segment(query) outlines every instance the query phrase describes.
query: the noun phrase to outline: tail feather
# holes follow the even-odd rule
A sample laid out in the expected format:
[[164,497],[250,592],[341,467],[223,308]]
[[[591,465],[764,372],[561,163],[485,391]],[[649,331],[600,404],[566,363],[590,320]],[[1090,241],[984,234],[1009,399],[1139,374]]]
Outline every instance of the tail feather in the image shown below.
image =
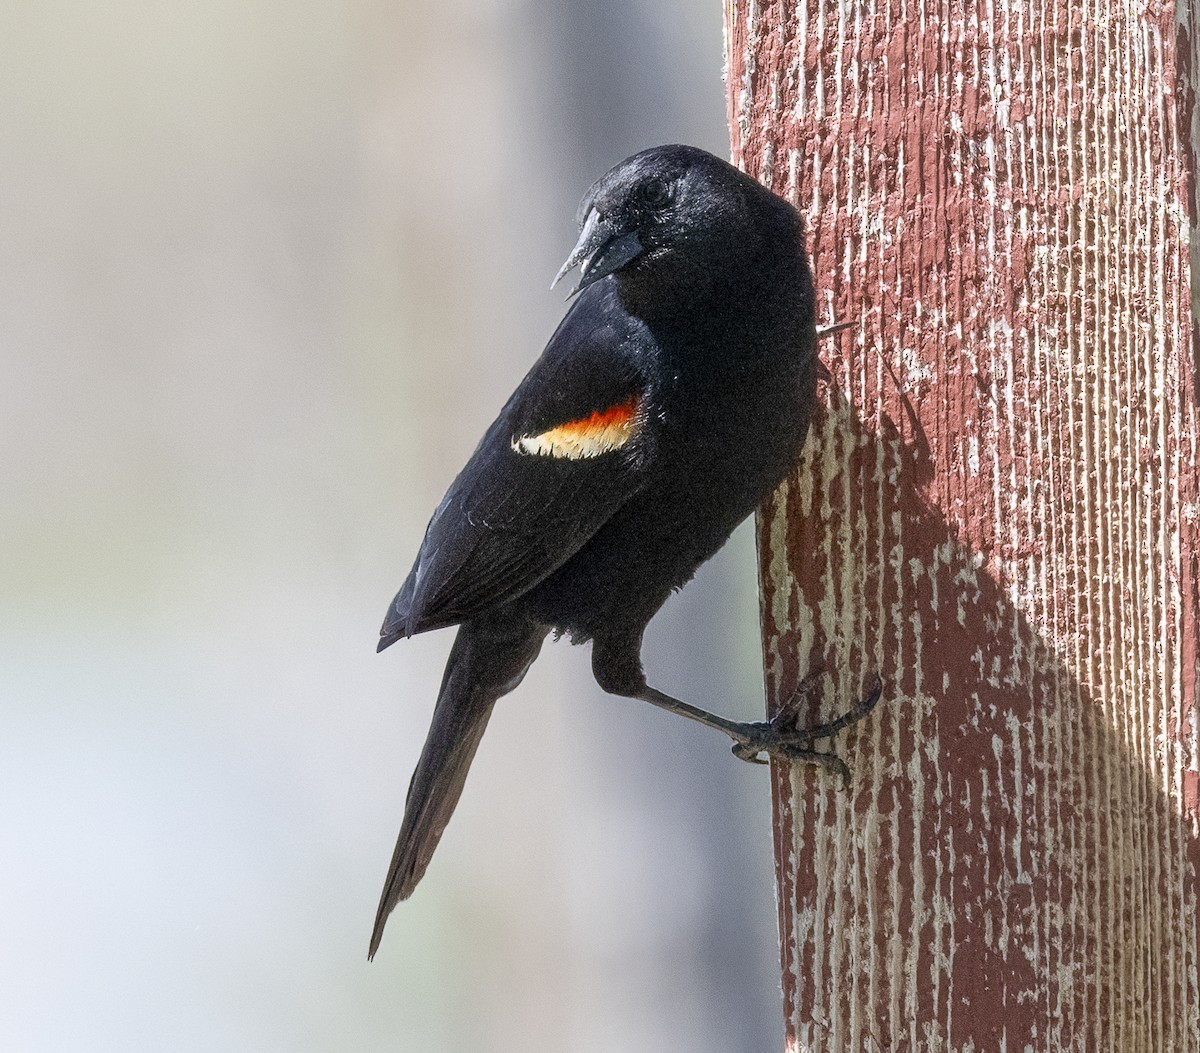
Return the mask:
[[466,623],[460,628],[446,668],[428,735],[409,787],[403,821],[377,911],[368,957],[372,959],[377,952],[388,916],[399,902],[409,897],[421,880],[461,795],[468,770],[498,698],[515,688],[539,651],[545,632],[522,625],[518,633],[510,626],[500,632],[481,630],[475,623]]

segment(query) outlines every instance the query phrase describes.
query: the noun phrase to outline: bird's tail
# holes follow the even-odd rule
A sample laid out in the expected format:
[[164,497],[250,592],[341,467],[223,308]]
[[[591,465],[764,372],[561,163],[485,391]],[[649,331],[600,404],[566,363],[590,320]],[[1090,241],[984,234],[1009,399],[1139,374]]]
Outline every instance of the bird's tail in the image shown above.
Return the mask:
[[539,651],[546,631],[522,621],[507,624],[471,622],[462,624],[449,657],[426,742],[409,787],[404,817],[376,916],[368,957],[373,958],[380,944],[386,920],[397,903],[409,897],[421,879],[459,799],[470,766],[497,699],[516,687]]

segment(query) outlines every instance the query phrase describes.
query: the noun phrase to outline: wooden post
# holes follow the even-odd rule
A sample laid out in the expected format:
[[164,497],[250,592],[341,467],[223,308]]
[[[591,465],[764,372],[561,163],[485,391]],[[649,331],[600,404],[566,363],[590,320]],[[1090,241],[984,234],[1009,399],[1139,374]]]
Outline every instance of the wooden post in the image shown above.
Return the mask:
[[838,743],[854,774],[850,793],[822,772],[775,767],[773,793],[787,1050],[1200,1052],[1200,761],[1197,686],[1200,675],[1200,502],[1197,395],[1197,256],[1188,257],[1196,209],[1195,9],[1163,3],[798,0],[798,5],[726,0],[727,71],[734,161],[796,203],[807,219],[822,320],[852,321],[856,328],[821,348],[833,375],[801,469],[759,514],[764,652],[770,705],[777,706],[816,665],[832,674],[808,718],[827,718],[877,672],[887,685],[879,710]]

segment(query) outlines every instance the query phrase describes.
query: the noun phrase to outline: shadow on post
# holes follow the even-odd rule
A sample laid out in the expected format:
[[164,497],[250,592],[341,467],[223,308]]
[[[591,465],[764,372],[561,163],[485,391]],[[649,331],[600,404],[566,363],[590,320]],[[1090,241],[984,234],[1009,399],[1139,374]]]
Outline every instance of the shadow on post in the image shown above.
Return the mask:
[[[767,693],[775,706],[818,664],[830,671],[823,698],[806,717],[813,723],[840,711],[877,672],[886,684],[880,708],[836,744],[854,774],[849,794],[820,772],[775,766],[773,782],[784,988],[789,1050],[1075,1050],[1200,1049],[1196,883],[1200,843],[1182,804],[1182,758],[1169,691],[1146,612],[1106,609],[1086,572],[1053,571],[1054,555],[1067,544],[1046,534],[998,577],[990,553],[975,550],[926,495],[935,490],[927,444],[916,415],[898,425],[884,415],[874,430],[837,394],[832,409],[815,423],[804,469],[759,516]],[[1134,670],[1118,661],[1128,651],[1141,657]]]

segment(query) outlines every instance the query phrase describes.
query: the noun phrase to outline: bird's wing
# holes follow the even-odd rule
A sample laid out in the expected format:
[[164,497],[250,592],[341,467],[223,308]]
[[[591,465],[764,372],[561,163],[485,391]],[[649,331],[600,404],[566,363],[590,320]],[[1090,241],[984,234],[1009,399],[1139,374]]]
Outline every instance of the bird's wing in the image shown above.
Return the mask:
[[584,292],[564,319],[546,349],[492,425],[434,513],[413,568],[390,608],[382,628],[380,649],[400,637],[457,622],[526,593],[570,558],[642,485],[652,443],[646,402],[648,357],[654,354],[653,340],[645,326],[622,309],[608,281]]

